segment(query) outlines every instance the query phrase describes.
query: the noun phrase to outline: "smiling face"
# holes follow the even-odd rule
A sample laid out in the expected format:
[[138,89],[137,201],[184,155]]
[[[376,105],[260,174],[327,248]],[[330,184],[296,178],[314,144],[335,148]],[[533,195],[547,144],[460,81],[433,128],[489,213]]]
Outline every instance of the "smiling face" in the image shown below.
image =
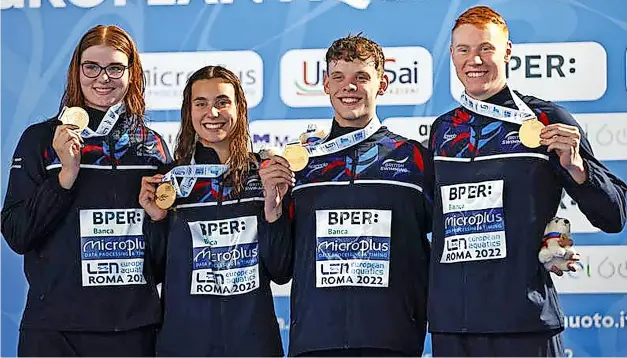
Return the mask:
[[233,85],[220,78],[206,79],[195,81],[192,86],[191,97],[192,102],[191,115],[193,127],[199,138],[202,144],[208,147],[223,146],[228,146],[229,142],[229,136],[238,119],[235,92]]
[[369,58],[365,60],[356,59],[352,61],[336,60],[328,64],[328,74],[324,80],[324,90],[330,97],[331,104],[335,113],[335,119],[342,127],[363,127],[376,115],[376,96],[384,93],[388,84],[387,76],[380,77],[373,59]]
[[450,51],[457,76],[464,86],[466,93],[475,99],[484,100],[499,92],[506,84],[506,66],[510,59],[512,46],[507,34],[502,28],[491,23],[483,26],[478,26],[471,24],[464,24],[458,27],[453,31]]
[[[129,72],[127,69],[129,60],[126,54],[112,47],[104,45],[92,46],[83,51],[80,61],[80,83],[82,92],[85,98],[85,102],[87,106],[104,111],[108,111],[108,108],[123,101],[129,86]],[[100,67],[107,68],[107,70],[101,69]]]

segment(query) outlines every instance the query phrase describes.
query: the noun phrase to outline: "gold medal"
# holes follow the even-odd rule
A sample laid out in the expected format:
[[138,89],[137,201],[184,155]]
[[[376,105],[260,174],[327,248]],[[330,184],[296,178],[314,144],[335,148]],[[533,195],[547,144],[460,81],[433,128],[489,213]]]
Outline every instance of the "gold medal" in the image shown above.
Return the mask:
[[87,112],[83,108],[79,107],[69,107],[64,110],[61,116],[60,121],[64,124],[69,124],[76,125],[80,131],[84,130],[87,126],[89,122],[89,117]]
[[283,156],[290,164],[290,169],[295,172],[299,171],[303,169],[307,166],[309,160],[309,156],[308,152],[304,147],[299,144],[287,144]]
[[156,194],[156,203],[158,207],[165,210],[171,207],[175,201],[176,197],[176,191],[174,186],[170,182],[166,182],[161,184],[157,187]]
[[544,126],[537,118],[532,118],[534,119],[524,120],[519,130],[519,137],[522,144],[529,148],[536,148],[540,146],[540,133]]

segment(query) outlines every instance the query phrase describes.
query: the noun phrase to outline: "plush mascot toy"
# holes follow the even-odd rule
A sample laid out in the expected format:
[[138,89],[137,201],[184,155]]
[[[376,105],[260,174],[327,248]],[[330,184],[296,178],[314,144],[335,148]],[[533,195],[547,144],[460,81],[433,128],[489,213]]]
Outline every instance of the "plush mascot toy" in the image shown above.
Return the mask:
[[562,277],[564,271],[576,271],[575,263],[580,259],[579,255],[573,247],[573,241],[570,236],[570,223],[567,219],[556,217],[549,222],[546,226],[541,248],[538,254],[539,261],[543,264],[546,269]]

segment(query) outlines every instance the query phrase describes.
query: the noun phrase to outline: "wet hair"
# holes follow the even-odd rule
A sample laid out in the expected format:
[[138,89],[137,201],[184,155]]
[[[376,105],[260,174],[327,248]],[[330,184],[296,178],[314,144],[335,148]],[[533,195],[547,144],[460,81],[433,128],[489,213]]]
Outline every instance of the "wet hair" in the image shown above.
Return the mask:
[[255,157],[249,152],[250,135],[248,126],[247,105],[245,93],[237,76],[231,71],[221,66],[206,66],[193,73],[188,79],[183,92],[183,101],[181,109],[181,126],[177,137],[174,154],[174,160],[179,165],[190,164],[197,140],[197,134],[193,127],[191,111],[192,103],[192,87],[195,82],[202,80],[218,79],[230,84],[234,87],[237,118],[231,131],[228,135],[230,140],[229,149],[230,153],[229,162],[229,175],[234,185],[235,192],[239,194],[243,190],[245,178],[251,167],[251,163],[255,161]]

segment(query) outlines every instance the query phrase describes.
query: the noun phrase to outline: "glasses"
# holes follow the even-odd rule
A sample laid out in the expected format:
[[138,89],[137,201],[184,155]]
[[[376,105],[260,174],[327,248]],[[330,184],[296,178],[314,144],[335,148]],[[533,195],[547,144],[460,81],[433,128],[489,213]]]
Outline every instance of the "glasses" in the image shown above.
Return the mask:
[[108,77],[114,79],[118,79],[122,77],[125,71],[129,67],[119,64],[113,64],[103,67],[95,63],[82,63],[81,66],[82,72],[86,77],[91,78],[95,78],[99,76],[104,69]]

